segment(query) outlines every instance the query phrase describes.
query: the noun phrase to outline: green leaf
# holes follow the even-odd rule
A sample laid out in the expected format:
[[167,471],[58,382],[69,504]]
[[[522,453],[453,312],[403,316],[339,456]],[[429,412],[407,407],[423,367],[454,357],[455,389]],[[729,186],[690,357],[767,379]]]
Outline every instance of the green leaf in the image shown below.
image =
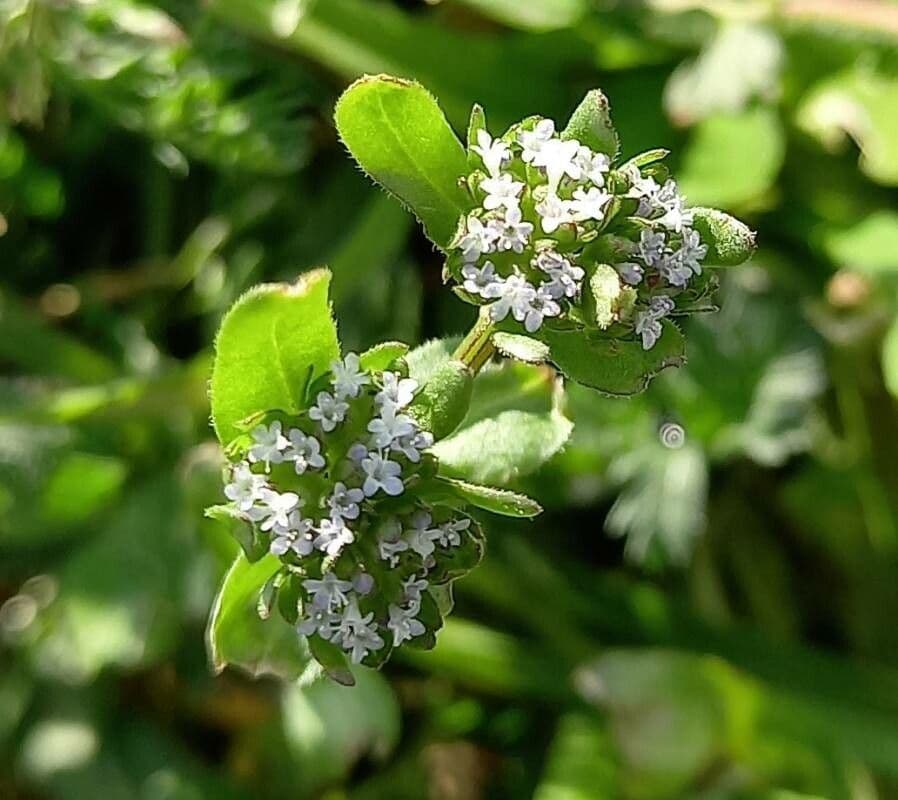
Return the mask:
[[544,343],[525,335],[503,332],[499,331],[493,334],[492,339],[493,344],[502,355],[523,362],[533,364],[541,364],[549,360],[549,347]]
[[711,116],[696,127],[685,153],[677,176],[680,190],[692,203],[732,208],[757,203],[773,186],[785,159],[785,133],[775,109],[759,106],[736,114]]
[[421,221],[429,238],[444,249],[455,234],[459,217],[472,205],[458,182],[467,172],[466,153],[434,98],[420,84],[383,75],[362,78],[349,87],[340,98],[335,109],[335,120],[341,137],[353,156],[370,176],[404,203]]
[[630,341],[599,338],[582,331],[554,331],[546,329],[541,332],[541,338],[550,346],[552,362],[569,378],[607,394],[623,396],[636,394],[644,390],[652,378],[663,369],[685,363],[685,338],[672,322],[664,320],[662,335],[653,348],[646,351],[638,340]]
[[471,505],[500,515],[519,518],[531,518],[539,515],[543,510],[539,503],[525,495],[493,487],[470,483],[465,481],[447,478],[439,478],[440,482],[448,485],[455,494]]
[[620,142],[611,120],[609,102],[601,90],[595,89],[588,92],[580,104],[574,111],[566,127],[561,134],[562,139],[576,139],[595,151],[607,154],[612,160],[616,158],[620,150]]
[[734,266],[744,263],[754,254],[756,247],[756,235],[748,226],[730,215],[715,209],[698,207],[694,209],[694,227],[699,233],[703,241],[708,247],[707,261],[709,265]]
[[271,614],[267,620],[261,619],[257,611],[260,594],[268,581],[282,566],[277,557],[270,554],[256,563],[249,563],[241,552],[236,559],[223,580],[211,612],[207,632],[207,648],[212,666],[218,673],[230,664],[245,670],[255,677],[268,674],[292,680],[300,677],[309,667],[311,658],[306,640],[277,614]]
[[305,390],[308,383],[327,371],[331,362],[339,357],[339,344],[328,301],[329,271],[321,269],[304,274],[295,284],[265,284],[248,291],[224,317],[217,337],[210,392],[213,424],[221,444],[226,445],[242,432],[237,423],[253,414],[275,409],[294,412],[303,408]]
[[433,339],[415,348],[408,353],[406,359],[410,377],[418,381],[419,385],[424,385],[445,363],[451,359],[459,340],[454,337],[440,339]]
[[409,350],[409,346],[401,342],[384,342],[376,345],[360,355],[360,364],[361,368],[375,372],[379,372],[387,369],[393,361],[406,355]]
[[340,685],[350,687],[355,685],[355,680],[344,652],[338,647],[330,642],[324,640],[317,636],[313,636],[308,641],[310,650],[316,661],[326,675]]
[[500,367],[483,371],[476,380],[470,409],[460,429],[434,446],[433,451],[440,461],[440,470],[443,475],[483,484],[506,485],[535,471],[560,450],[570,435],[573,425],[558,409],[555,379],[550,370],[518,363],[506,363]]

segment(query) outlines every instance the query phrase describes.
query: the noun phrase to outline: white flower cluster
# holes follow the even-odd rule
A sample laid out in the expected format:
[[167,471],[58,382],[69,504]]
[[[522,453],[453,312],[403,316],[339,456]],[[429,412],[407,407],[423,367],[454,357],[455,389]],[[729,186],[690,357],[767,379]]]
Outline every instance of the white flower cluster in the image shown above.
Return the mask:
[[231,466],[224,492],[235,513],[265,535],[270,552],[280,557],[293,573],[301,576],[305,596],[298,632],[337,644],[357,664],[392,641],[393,648],[427,630],[418,617],[426,588],[442,554],[462,545],[472,520],[446,508],[434,506],[415,494],[414,485],[434,436],[422,429],[407,412],[418,388],[417,382],[390,370],[372,374],[362,369],[358,355],[350,354],[332,365],[330,389],[318,391],[315,403],[288,428],[278,419],[252,429],[245,459]]
[[[532,334],[549,318],[558,317],[580,302],[584,279],[590,267],[582,252],[586,244],[620,226],[629,244],[622,261],[614,265],[623,286],[632,288],[636,299],[627,318],[616,320],[631,325],[647,350],[653,346],[661,332],[661,319],[677,307],[670,297],[685,289],[691,278],[701,273],[701,262],[708,250],[692,227],[692,216],[672,179],[660,184],[631,163],[615,171],[609,158],[572,139],[561,139],[551,119],[523,123],[504,139],[493,139],[487,131],[478,129],[472,150],[483,165],[467,178],[477,206],[466,217],[452,247],[456,260],[455,274],[468,294],[489,306],[492,319],[498,323],[510,315]],[[639,220],[638,235],[632,234],[633,220]]]

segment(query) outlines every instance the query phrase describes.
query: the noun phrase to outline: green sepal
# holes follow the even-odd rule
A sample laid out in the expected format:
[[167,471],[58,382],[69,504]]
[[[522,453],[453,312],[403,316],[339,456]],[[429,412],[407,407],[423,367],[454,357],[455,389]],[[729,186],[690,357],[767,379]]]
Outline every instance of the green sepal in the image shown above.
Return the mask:
[[438,367],[419,391],[409,409],[410,415],[414,417],[421,427],[431,432],[436,440],[444,438],[453,432],[461,423],[467,413],[470,404],[473,386],[473,372],[463,363],[456,360],[449,360]]
[[613,160],[617,158],[620,150],[619,137],[612,123],[608,99],[601,90],[595,89],[588,92],[571,116],[567,125],[560,135],[562,139],[575,139],[597,152],[605,153]]
[[354,686],[356,682],[344,653],[340,648],[316,635],[308,637],[309,649],[316,661],[320,664],[326,675],[336,682],[344,686]]
[[693,226],[700,235],[703,243],[708,246],[707,263],[725,266],[736,266],[748,260],[756,250],[756,234],[746,225],[730,215],[716,209],[700,207],[692,209],[694,217]]

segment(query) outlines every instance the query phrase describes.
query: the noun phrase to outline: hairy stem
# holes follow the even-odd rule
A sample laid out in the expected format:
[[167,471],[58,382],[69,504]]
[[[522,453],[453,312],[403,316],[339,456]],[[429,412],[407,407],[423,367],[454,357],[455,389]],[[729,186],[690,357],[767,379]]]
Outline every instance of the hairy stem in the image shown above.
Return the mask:
[[462,362],[476,375],[490,359],[495,351],[492,341],[492,335],[494,331],[494,325],[490,317],[488,308],[483,306],[475,324],[460,343],[453,354],[453,358]]

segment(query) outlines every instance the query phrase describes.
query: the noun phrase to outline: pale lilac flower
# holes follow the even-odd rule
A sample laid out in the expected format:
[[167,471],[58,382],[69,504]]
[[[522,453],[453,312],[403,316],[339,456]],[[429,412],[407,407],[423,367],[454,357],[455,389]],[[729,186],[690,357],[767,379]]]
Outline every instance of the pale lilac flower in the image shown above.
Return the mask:
[[395,568],[399,562],[399,554],[408,550],[410,545],[404,540],[392,541],[381,539],[378,543],[378,551],[381,559],[389,562],[391,568]]
[[539,287],[530,302],[530,306],[526,313],[524,320],[524,327],[528,332],[533,333],[541,327],[544,318],[558,316],[561,312],[560,306],[545,287]]
[[568,202],[561,199],[555,194],[551,192],[541,202],[537,204],[535,209],[541,220],[541,226],[543,231],[548,234],[555,232],[561,225],[573,222],[573,217],[570,212],[570,207]]
[[299,475],[303,474],[309,469],[322,469],[325,465],[325,460],[320,452],[320,444],[317,438],[307,434],[295,428],[288,431],[289,447],[284,453],[284,460],[293,462],[295,471]]
[[354,542],[354,533],[346,526],[341,518],[322,519],[317,528],[318,535],[314,540],[314,546],[328,555],[334,557],[340,554],[344,547]]
[[651,349],[660,337],[663,331],[660,320],[668,315],[675,307],[674,301],[666,296],[657,296],[652,299],[648,308],[638,312],[635,319],[635,333],[641,336],[643,348],[647,350]]
[[477,144],[471,146],[471,150],[479,155],[488,173],[493,176],[497,176],[503,163],[511,157],[511,153],[507,144],[499,139],[494,140],[486,130],[477,130]]
[[642,266],[634,262],[622,262],[614,265],[622,281],[632,286],[638,285],[642,280],[644,275]]
[[526,163],[532,163],[534,159],[539,153],[544,145],[554,136],[555,130],[554,122],[550,119],[542,119],[534,126],[532,130],[525,130],[519,131],[517,136],[518,141],[522,148],[522,160]]
[[482,296],[488,296],[487,293],[493,285],[501,282],[501,278],[496,274],[494,264],[490,261],[486,261],[480,269],[475,264],[467,264],[462,267],[463,288],[470,293]]
[[496,243],[498,251],[507,251],[512,250],[520,254],[528,243],[529,238],[533,231],[533,224],[523,221],[520,208],[516,206],[506,209],[504,218],[495,218],[490,220],[488,225],[494,232],[496,236]]
[[469,529],[471,525],[471,519],[465,518],[453,519],[439,525],[439,535],[436,541],[443,547],[456,547],[461,545],[461,533]]
[[542,283],[540,288],[544,289],[551,297],[557,300],[563,297],[574,298],[580,293],[581,283],[585,273],[583,269],[551,250],[543,250],[532,260],[531,264],[549,276],[550,281]]
[[263,489],[268,487],[264,476],[253,474],[247,462],[240,462],[231,469],[231,482],[224,487],[224,494],[230,501],[234,502],[238,511],[247,512],[260,497]]
[[402,413],[397,414],[395,408],[391,406],[384,406],[381,410],[381,415],[371,420],[368,424],[367,429],[372,435],[372,443],[379,448],[389,448],[395,439],[415,433],[416,427],[412,418]]
[[401,409],[410,404],[418,387],[418,382],[410,378],[401,378],[397,372],[383,371],[382,376],[382,390],[376,394],[375,401],[380,408],[389,406],[395,409]]
[[496,177],[485,178],[480,182],[480,189],[487,194],[482,203],[484,209],[491,210],[502,208],[510,209],[519,205],[519,196],[524,186],[524,182],[514,181],[511,175],[505,174]]
[[569,207],[575,220],[582,222],[589,220],[600,221],[604,219],[605,208],[612,196],[598,188],[593,187],[585,191],[581,188],[576,189],[573,194],[573,198],[570,202]]
[[536,290],[521,274],[514,274],[505,279],[497,288],[498,300],[490,306],[491,319],[497,322],[503,320],[511,312],[514,318],[519,322],[524,320],[536,295]]
[[663,232],[657,232],[645,229],[641,232],[638,247],[639,255],[647,266],[654,266],[660,263],[664,258],[666,251],[666,239]]
[[416,618],[413,613],[394,604],[390,604],[388,609],[389,615],[387,626],[393,636],[393,644],[395,648],[405,641],[425,633],[426,627]]
[[330,641],[335,636],[342,618],[340,614],[332,611],[328,608],[320,608],[313,605],[306,616],[297,627],[297,631],[302,635],[307,637],[316,634],[326,641]]
[[323,574],[321,579],[305,579],[302,584],[312,597],[312,605],[316,608],[330,610],[345,606],[348,601],[348,594],[352,589],[351,582],[338,578],[334,572],[328,572]]
[[376,585],[374,577],[369,573],[363,571],[357,571],[354,575],[352,579],[353,590],[362,596],[366,596],[372,592]]
[[338,398],[357,397],[362,387],[370,382],[369,376],[360,369],[360,357],[354,353],[348,353],[342,361],[336,361],[332,363],[331,368],[333,375],[333,382],[335,393]]
[[283,528],[289,528],[289,515],[295,509],[301,506],[302,502],[298,495],[292,492],[281,493],[266,488],[260,494],[260,504],[252,508],[246,513],[248,518],[252,521],[260,523],[260,529],[267,532],[276,527]]
[[270,546],[270,552],[279,556],[284,555],[289,549],[299,556],[305,556],[312,552],[313,544],[311,532],[312,526],[312,520],[302,518],[298,510],[294,510],[289,514],[287,527],[276,526],[273,531],[273,536]]
[[417,614],[419,609],[423,592],[427,590],[429,584],[424,578],[420,578],[413,575],[403,581],[403,596],[412,614]]
[[348,651],[352,662],[358,664],[367,656],[368,652],[381,649],[384,645],[384,641],[377,632],[373,619],[373,611],[363,616],[358,607],[357,600],[353,596],[344,610],[342,619],[337,634],[341,642],[343,649]]
[[263,462],[267,472],[272,464],[282,463],[284,457],[282,452],[288,447],[288,442],[282,432],[282,425],[280,421],[274,421],[269,426],[259,425],[251,432],[253,443],[249,449],[248,456],[250,462]]
[[360,488],[347,488],[343,482],[336,482],[332,494],[327,500],[331,518],[335,520],[342,519],[358,519],[360,512],[359,504],[364,500],[364,494]]
[[333,396],[329,393],[323,391],[318,393],[316,404],[309,409],[309,417],[313,420],[318,421],[325,432],[332,432],[339,423],[343,422],[349,407],[348,403]]
[[708,247],[702,243],[701,238],[698,232],[694,230],[689,229],[683,231],[682,242],[677,254],[683,265],[687,267],[696,275],[701,274],[701,262],[706,256],[708,251]]
[[480,219],[472,214],[466,219],[466,232],[457,244],[462,253],[463,260],[468,263],[476,262],[483,254],[491,252],[498,237],[497,231],[489,225],[484,225]]
[[440,531],[432,526],[432,516],[424,510],[418,510],[411,519],[411,528],[407,528],[404,532],[404,538],[408,542],[409,548],[423,558],[431,556],[435,549],[434,540],[440,535]]
[[399,452],[406,456],[412,463],[419,463],[421,456],[421,452],[431,447],[434,442],[434,437],[430,432],[417,430],[413,433],[398,438],[393,441],[391,445],[391,450],[395,452]]
[[362,460],[361,467],[365,475],[364,482],[362,488],[365,495],[370,497],[381,490],[391,496],[396,496],[404,492],[404,485],[401,476],[401,467],[399,463],[386,459],[378,453],[371,452],[368,457]]

